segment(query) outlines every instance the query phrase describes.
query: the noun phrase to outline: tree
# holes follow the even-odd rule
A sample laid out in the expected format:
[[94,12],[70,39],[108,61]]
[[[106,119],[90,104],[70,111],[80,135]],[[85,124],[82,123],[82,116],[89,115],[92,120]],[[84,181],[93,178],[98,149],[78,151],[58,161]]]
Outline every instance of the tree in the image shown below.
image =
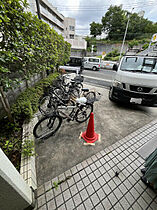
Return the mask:
[[118,6],[110,6],[110,7],[106,13],[104,17],[102,17],[102,22],[103,30],[108,33],[108,39],[113,40],[122,40],[122,37],[124,33],[125,29],[125,11],[120,8],[122,7]]
[[102,24],[93,22],[90,24],[90,34],[94,36],[95,38],[97,35],[101,35],[102,31]]
[[23,81],[25,81],[28,88],[28,82],[32,75],[36,73],[43,72],[47,70],[53,69],[57,65],[62,64],[66,61],[70,53],[70,44],[66,43],[61,35],[60,35],[46,23],[39,19],[35,16],[30,13],[24,12],[24,9],[27,5],[25,0],[0,0],[0,25],[1,23],[0,32],[0,97],[4,108],[7,113],[9,119],[12,120],[10,106],[5,93],[10,89],[15,87]]

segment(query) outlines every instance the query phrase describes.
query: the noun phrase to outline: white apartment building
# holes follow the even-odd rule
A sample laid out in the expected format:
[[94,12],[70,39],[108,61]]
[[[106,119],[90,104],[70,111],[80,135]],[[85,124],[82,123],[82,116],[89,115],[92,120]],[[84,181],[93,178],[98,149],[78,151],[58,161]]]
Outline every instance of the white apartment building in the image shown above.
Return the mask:
[[75,18],[65,17],[63,15],[58,12],[57,8],[56,8],[47,0],[27,0],[30,6],[28,6],[30,7],[26,10],[31,12],[36,15],[37,15],[44,21],[50,25],[57,33],[62,34],[65,40],[71,44],[71,49],[78,50],[86,50],[87,46],[87,42],[80,36],[77,36],[75,33]]
[[[53,7],[51,3],[48,2],[50,1],[44,0],[37,0],[39,1],[33,0],[27,0],[30,6],[29,5],[28,11],[32,12],[32,13],[37,15],[39,14],[42,20],[49,24],[52,28],[60,34],[64,35],[64,16],[57,11],[57,8]],[[37,6],[37,1],[39,4],[39,9]]]

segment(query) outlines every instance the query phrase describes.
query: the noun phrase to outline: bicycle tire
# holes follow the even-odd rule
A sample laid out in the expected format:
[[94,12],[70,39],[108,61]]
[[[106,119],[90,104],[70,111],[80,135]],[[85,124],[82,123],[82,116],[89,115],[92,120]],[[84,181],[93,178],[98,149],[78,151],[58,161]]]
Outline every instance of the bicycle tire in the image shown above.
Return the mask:
[[[53,135],[60,127],[62,122],[62,118],[60,116],[56,116],[48,117],[44,116],[46,117],[41,118],[34,127],[33,132],[33,134],[36,138],[41,139],[46,139]],[[56,121],[57,123],[55,127],[54,126],[54,124]],[[54,128],[54,129],[52,131],[53,126]]]
[[85,96],[87,100],[88,103],[94,103],[96,100],[96,93],[94,91],[90,91],[86,93]]
[[[81,106],[76,112],[75,118],[77,122],[82,123],[86,121],[90,116],[91,112],[93,112],[93,105],[91,104],[87,104],[85,105],[81,105]],[[83,118],[79,118],[82,114]],[[88,113],[86,113],[87,109],[88,109]]]
[[54,97],[50,95],[47,95],[45,96],[41,99],[40,99],[38,108],[42,115],[46,115],[45,116],[53,114],[53,113],[55,109],[55,107],[53,105],[55,101],[55,98]]

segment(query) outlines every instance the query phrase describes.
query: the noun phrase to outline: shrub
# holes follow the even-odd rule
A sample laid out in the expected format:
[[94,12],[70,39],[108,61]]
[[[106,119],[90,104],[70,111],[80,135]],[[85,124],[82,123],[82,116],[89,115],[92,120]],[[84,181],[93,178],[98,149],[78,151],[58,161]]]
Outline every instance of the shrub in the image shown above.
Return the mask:
[[114,50],[108,53],[104,58],[104,60],[113,60],[115,57],[117,60],[117,56],[121,55],[120,54],[118,51],[118,49],[114,49]]
[[34,113],[38,110],[38,104],[39,100],[43,93],[46,88],[51,85],[56,78],[59,74],[57,73],[55,73],[48,76],[48,77],[42,80],[35,84],[35,86],[27,89],[22,93],[19,95],[15,103],[12,105],[11,110],[13,116],[15,120],[15,121],[20,123],[24,121],[25,120],[29,121],[32,117]]

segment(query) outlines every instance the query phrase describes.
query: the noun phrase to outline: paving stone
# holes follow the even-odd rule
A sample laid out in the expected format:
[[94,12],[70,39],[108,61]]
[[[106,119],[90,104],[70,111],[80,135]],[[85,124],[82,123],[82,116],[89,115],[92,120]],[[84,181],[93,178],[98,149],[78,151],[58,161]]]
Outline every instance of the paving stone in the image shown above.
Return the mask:
[[140,205],[142,209],[148,209],[146,208],[150,205],[146,203],[144,199],[140,196],[137,201],[139,205]]
[[72,199],[68,200],[65,204],[66,204],[66,208],[69,210],[73,210],[75,206],[74,207],[74,203]]
[[110,166],[107,162],[105,165],[104,163],[104,167],[106,171],[109,171],[111,167]]
[[119,188],[116,188],[113,192],[119,201],[122,197],[123,197],[123,195],[121,191],[120,192]]
[[101,176],[97,179],[98,181],[101,186],[105,185],[106,182],[104,178],[102,177],[104,176]]
[[98,181],[96,180],[92,182],[92,184],[96,192],[100,187],[101,187]]
[[71,178],[67,180],[67,182],[69,186],[69,187],[73,185],[74,183],[75,185],[75,182],[72,176]]
[[135,199],[137,199],[140,195],[140,193],[134,188],[133,187],[130,191],[130,192]]
[[123,183],[128,190],[130,190],[132,187],[132,183],[129,182],[127,178]]
[[152,202],[150,206],[153,210],[157,209],[157,204],[154,202]]
[[67,182],[64,182],[60,185],[62,192],[66,190],[68,187],[68,186]]
[[104,208],[102,204],[101,203],[99,204],[93,208],[96,210],[104,210]]
[[81,178],[84,178],[86,175],[85,171],[83,170],[79,172]]
[[46,203],[45,194],[41,195],[41,196],[37,198],[38,208],[45,204]]
[[[114,205],[114,210],[122,210],[123,209],[121,205],[119,204],[121,203],[118,203]],[[130,208],[128,209],[130,210]]]
[[85,208],[83,204],[80,205],[75,209],[80,210],[85,210]]
[[55,210],[56,208],[55,200],[54,199],[50,201],[47,203],[48,210]]
[[95,163],[95,164],[97,168],[101,167],[101,164],[99,160],[98,159]]
[[69,188],[71,189],[69,189],[73,197],[78,191],[78,190],[76,186],[77,185],[73,185],[73,186]]
[[108,184],[110,187],[112,191],[116,188],[116,186],[113,180],[110,180],[108,183]]
[[55,198],[57,207],[58,207],[62,204],[64,203],[63,197],[61,193],[60,195]]
[[67,190],[63,192],[63,196],[65,201],[69,199],[71,196],[69,189],[67,189]]
[[75,206],[77,206],[81,203],[82,203],[81,197],[80,194],[75,194],[77,195],[73,196],[73,198]]
[[96,178],[100,177],[101,175],[100,171],[98,170],[96,170],[93,172]]
[[97,192],[97,194],[99,198],[100,201],[104,199],[106,196],[106,195],[102,188],[100,188]]
[[95,162],[98,158],[96,155],[92,155],[94,156],[91,156],[92,160]]
[[78,173],[73,176],[73,177],[76,183],[77,182],[81,180],[81,179],[80,175],[78,174],[80,173]]
[[90,165],[91,170],[94,171],[97,169],[96,165],[94,163]]
[[38,187],[37,191],[37,195],[38,197],[44,193],[45,191],[44,185],[40,185],[42,186]]
[[82,180],[85,186],[89,185],[90,184],[90,180],[89,180],[88,176],[84,178],[82,179],[84,180]]
[[51,191],[47,191],[46,194],[46,200],[47,202],[53,198],[54,198],[53,190],[49,190]]
[[106,163],[106,160],[103,158],[99,159],[99,160],[102,166],[103,165]]
[[98,169],[102,175],[106,172],[106,169],[102,166]]
[[82,167],[81,163],[77,164],[79,165],[76,165],[78,171],[79,171],[83,169],[83,165]]
[[45,205],[37,209],[42,210],[47,210],[46,203]]
[[52,184],[51,181],[49,181],[44,184],[45,188],[45,191],[47,191],[51,189],[52,188]]
[[53,189],[54,195],[55,196],[59,195],[59,193],[60,195],[62,191],[61,190],[61,185],[57,186],[59,187]]
[[85,168],[85,170],[87,174],[87,175],[91,173],[92,171],[90,167],[89,166]]
[[91,210],[93,207],[93,205],[90,199],[88,197],[88,199],[84,201],[84,205],[87,210]]
[[129,192],[128,191],[125,195],[125,197],[130,205],[132,205],[135,201],[135,200],[131,193]]
[[83,201],[87,199],[88,197],[87,191],[84,189],[81,191],[80,190],[80,194]]
[[119,201],[121,205],[124,209],[129,209],[130,207],[130,205],[125,197],[124,197]]
[[89,195],[93,194],[94,193],[94,189],[92,185],[90,185],[86,187],[86,189]]
[[85,168],[89,165],[88,164],[86,160],[85,160],[81,163],[84,169]]
[[105,210],[111,209],[112,206],[108,198],[105,198],[102,202],[103,205]]
[[142,195],[142,197],[149,205],[151,203],[153,199],[152,199],[150,195],[145,191]]
[[106,172],[103,176],[103,177],[107,183],[111,178],[110,175],[107,173]]
[[111,191],[111,189],[106,183],[106,185],[102,187],[104,192],[105,192],[107,196]]
[[100,202],[99,198],[96,193],[95,193],[91,195],[90,198],[91,199],[94,206],[95,206]]
[[93,173],[92,173],[88,175],[88,177],[91,183],[92,182],[96,179],[96,178]]
[[111,193],[107,196],[110,201],[111,205],[114,206],[117,201],[118,201],[115,195],[113,194],[115,193]]
[[63,205],[62,205],[58,208],[56,209],[59,210],[66,210],[66,207],[64,203]]
[[126,194],[127,190],[128,191],[124,184],[123,183],[117,187],[119,188],[123,195]]
[[81,191],[84,187],[83,182],[82,181],[78,181],[80,182],[76,182],[78,183],[76,184],[79,191]]
[[91,157],[86,160],[89,165],[93,163],[93,161]]
[[75,175],[73,174],[77,173],[77,171],[78,171],[76,166],[75,166],[70,169],[72,174]]

